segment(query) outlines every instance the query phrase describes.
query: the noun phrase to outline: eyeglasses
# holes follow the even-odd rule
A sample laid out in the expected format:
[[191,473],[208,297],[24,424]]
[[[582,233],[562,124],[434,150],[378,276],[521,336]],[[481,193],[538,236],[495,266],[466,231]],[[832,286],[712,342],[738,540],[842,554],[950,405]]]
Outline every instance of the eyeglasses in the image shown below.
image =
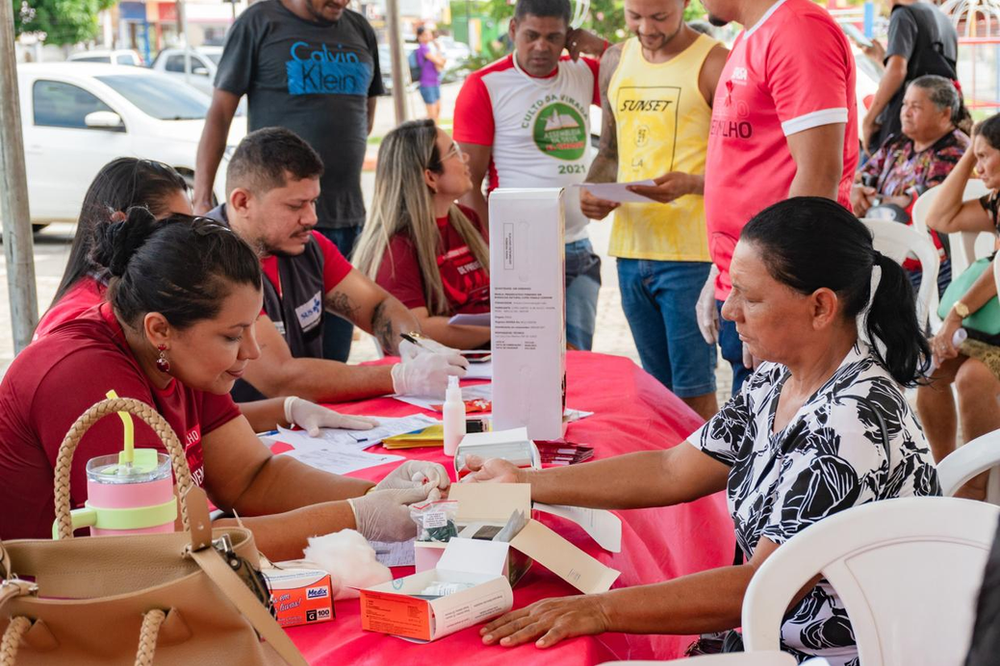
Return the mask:
[[465,157],[464,153],[461,149],[458,143],[453,141],[448,151],[444,155],[441,159],[442,163],[443,162],[456,156],[460,159],[464,161]]

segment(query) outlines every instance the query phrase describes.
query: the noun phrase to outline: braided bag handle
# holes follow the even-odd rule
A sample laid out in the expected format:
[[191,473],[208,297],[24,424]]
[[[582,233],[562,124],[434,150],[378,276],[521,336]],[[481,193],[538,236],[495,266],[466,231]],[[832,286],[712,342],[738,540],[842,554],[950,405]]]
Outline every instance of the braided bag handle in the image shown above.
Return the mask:
[[[184,449],[169,423],[152,407],[138,400],[130,398],[110,398],[98,402],[82,414],[70,428],[60,446],[56,462],[54,491],[59,540],[72,538],[72,521],[70,513],[70,474],[74,452],[87,431],[102,418],[121,412],[126,412],[139,418],[152,428],[170,455],[180,498],[184,499],[193,482]],[[186,502],[180,501],[183,528],[190,533],[190,526]]]

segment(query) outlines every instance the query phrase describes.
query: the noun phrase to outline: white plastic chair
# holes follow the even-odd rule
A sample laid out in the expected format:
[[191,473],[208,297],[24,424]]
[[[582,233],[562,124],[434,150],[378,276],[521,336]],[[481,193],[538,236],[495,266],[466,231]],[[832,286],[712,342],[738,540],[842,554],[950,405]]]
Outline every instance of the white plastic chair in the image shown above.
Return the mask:
[[958,666],[963,663],[970,644],[977,596],[1000,512],[1000,506],[955,498],[923,497],[878,501],[837,513],[809,527],[777,549],[756,572],[745,594],[742,610],[743,637],[747,652],[777,649],[783,617],[797,592],[819,573],[835,588],[850,618],[857,641],[860,661],[865,666],[911,666],[915,664]]
[[669,665],[684,666],[688,665],[695,666],[796,666],[796,659],[786,652],[770,651],[764,651],[711,655],[707,655],[664,661],[622,661],[606,662],[600,666],[665,666]]
[[936,249],[928,236],[911,227],[894,221],[867,219],[861,220],[872,232],[874,236],[873,244],[876,250],[901,264],[910,252],[916,255],[920,261],[923,273],[916,300],[918,321],[922,325],[930,321],[932,330],[936,330],[939,320],[937,313],[939,299],[937,291],[937,279],[939,268],[939,257]]
[[965,444],[950,454],[936,466],[943,496],[950,497],[965,483],[979,474],[989,470],[986,501],[995,505],[1000,505],[1000,452],[1000,429],[979,437]]
[[[993,233],[973,232],[960,232],[949,235],[951,251],[952,274],[956,276],[960,274],[979,256],[984,256],[992,252],[994,240]],[[927,217],[931,204],[940,192],[940,186],[935,186],[922,194],[916,202],[912,211],[913,227],[917,229],[923,234],[927,234]],[[963,201],[977,199],[989,193],[982,180],[976,179],[970,179],[967,184],[963,196]]]

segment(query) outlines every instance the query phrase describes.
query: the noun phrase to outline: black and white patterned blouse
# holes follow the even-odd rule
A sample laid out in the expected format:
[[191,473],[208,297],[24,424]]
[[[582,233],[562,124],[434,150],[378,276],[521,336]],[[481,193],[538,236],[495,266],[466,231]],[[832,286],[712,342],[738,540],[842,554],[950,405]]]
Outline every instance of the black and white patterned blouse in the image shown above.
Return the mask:
[[[791,374],[785,366],[764,362],[741,390],[718,414],[688,438],[698,448],[731,468],[728,481],[728,505],[734,520],[738,545],[749,560],[761,536],[781,545],[804,528],[836,512],[872,501],[907,496],[940,495],[940,489],[929,447],[914,414],[890,374],[876,362],[867,345],[859,341],[846,357],[832,377],[803,405],[783,430],[772,433],[780,390]],[[783,648],[801,659],[814,656],[826,657],[832,665],[858,666],[854,635],[840,598],[826,581],[820,582],[786,617],[782,630]]]

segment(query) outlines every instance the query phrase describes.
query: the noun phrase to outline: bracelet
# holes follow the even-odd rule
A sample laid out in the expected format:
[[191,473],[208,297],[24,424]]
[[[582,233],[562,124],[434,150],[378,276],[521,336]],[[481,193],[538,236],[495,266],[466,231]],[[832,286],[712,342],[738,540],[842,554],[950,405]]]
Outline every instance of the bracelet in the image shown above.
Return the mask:
[[295,425],[293,418],[291,414],[291,407],[295,400],[299,400],[297,396],[289,396],[285,398],[283,408],[286,421],[291,425]]

